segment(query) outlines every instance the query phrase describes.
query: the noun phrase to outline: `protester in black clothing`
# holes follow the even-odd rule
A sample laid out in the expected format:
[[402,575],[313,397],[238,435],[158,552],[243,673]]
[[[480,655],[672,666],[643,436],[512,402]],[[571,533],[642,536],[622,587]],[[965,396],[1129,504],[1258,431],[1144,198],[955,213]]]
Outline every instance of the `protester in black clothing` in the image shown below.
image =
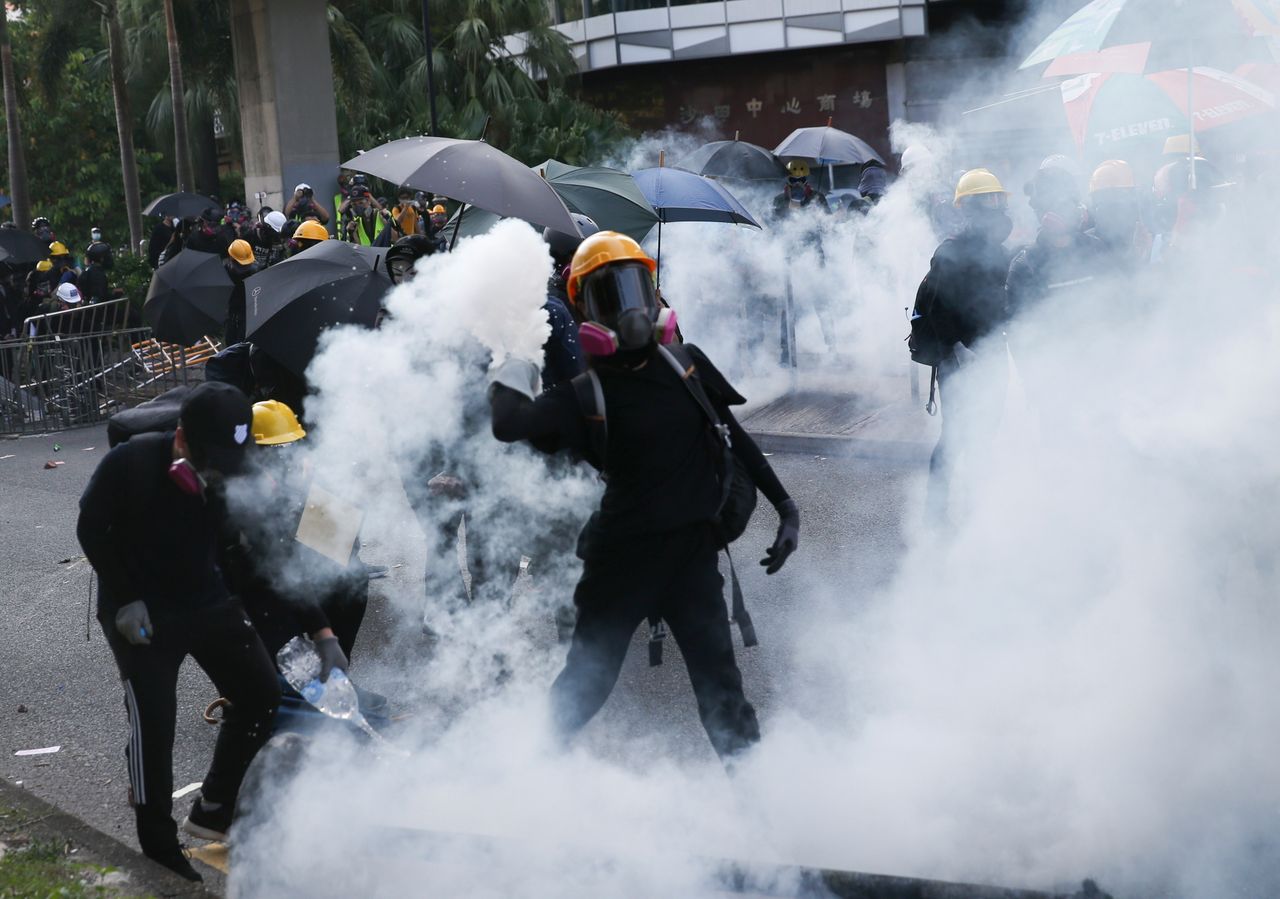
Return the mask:
[[[247,485],[246,510],[233,501],[229,529],[220,558],[228,581],[242,602],[272,659],[291,638],[303,634],[311,636],[322,662],[321,679],[325,680],[334,668],[346,671],[368,602],[368,570],[353,548],[345,567],[294,540],[307,500],[311,479],[308,464],[290,448],[307,434],[289,406],[272,399],[254,404],[252,430],[255,443],[263,449],[256,454],[257,476]],[[372,693],[361,690],[361,708],[369,712]]]
[[218,209],[211,207],[204,211],[196,221],[194,227],[185,239],[185,248],[226,257],[230,242],[222,231],[220,223],[222,216]]
[[286,237],[282,233],[288,221],[283,214],[268,207],[261,209],[261,219],[250,231],[246,239],[253,248],[254,256],[261,269],[275,264],[287,257]]
[[224,341],[228,346],[241,342],[245,339],[246,324],[245,281],[259,270],[252,248],[245,240],[237,239],[231,243],[224,266],[233,285],[228,304],[227,318],[224,324]]
[[245,770],[269,735],[280,691],[273,663],[240,607],[229,594],[215,559],[225,510],[221,495],[224,478],[240,469],[250,442],[251,407],[242,393],[226,384],[206,383],[195,388],[183,403],[177,433],[143,434],[113,448],[100,463],[82,497],[77,536],[99,579],[98,617],[123,679],[131,729],[127,752],[131,799],[143,852],[188,879],[201,880],[182,854],[171,814],[173,785],[172,754],[176,713],[176,680],[183,661],[190,654],[230,702],[220,727],[212,761],[200,794],[183,826],[189,832],[208,838],[226,835]]
[[[566,665],[551,690],[555,726],[565,738],[579,731],[603,705],[613,687],[635,629],[649,616],[665,618],[685,658],[702,722],[717,753],[727,762],[760,739],[755,711],[744,695],[741,675],[736,665],[716,557],[722,544],[716,521],[720,509],[723,446],[685,380],[692,374],[672,367],[673,355],[662,345],[674,330],[657,303],[652,277],[655,265],[632,239],[613,232],[601,232],[583,241],[570,270],[569,290],[584,318],[584,346],[591,356],[591,373],[602,395],[607,425],[604,458],[600,459],[572,382],[536,395],[537,365],[510,359],[495,370],[490,394],[494,436],[503,441],[526,440],[545,453],[569,450],[602,466],[607,490],[579,541],[578,553],[585,565],[574,598],[578,614]],[[735,420],[729,407],[744,402],[699,350],[684,345],[702,387],[731,438],[733,454],[778,510],[783,523],[764,563],[773,574],[797,546],[799,513],[756,445]]]
[[175,221],[172,216],[164,215],[153,228],[149,237],[147,255],[148,262],[153,269],[159,267],[161,254],[165,251],[176,230]]
[[929,271],[917,292],[914,316],[923,320],[924,328],[913,328],[913,339],[918,329],[926,331],[935,348],[937,385],[944,402],[941,433],[930,462],[927,515],[938,524],[946,519],[950,481],[960,445],[989,437],[998,425],[1005,383],[983,379],[980,384],[958,376],[985,353],[1004,353],[1004,342],[992,343],[1007,317],[1005,283],[1009,258],[1003,244],[1013,229],[1007,210],[1007,193],[993,173],[980,168],[965,173],[958,182],[955,202],[964,223],[960,233],[943,241],[932,258]]
[[86,265],[78,280],[77,285],[86,302],[91,303],[105,302],[110,299],[110,287],[106,272],[111,256],[110,247],[104,243],[98,242],[90,245],[86,253]]
[[1086,213],[1075,176],[1061,157],[1048,157],[1027,187],[1031,206],[1040,223],[1035,242],[1019,251],[1010,264],[1007,281],[1009,309],[1014,314],[1023,313],[1042,300],[1063,301],[1094,288],[1095,279],[1106,275],[1107,249],[1097,237],[1085,233]]

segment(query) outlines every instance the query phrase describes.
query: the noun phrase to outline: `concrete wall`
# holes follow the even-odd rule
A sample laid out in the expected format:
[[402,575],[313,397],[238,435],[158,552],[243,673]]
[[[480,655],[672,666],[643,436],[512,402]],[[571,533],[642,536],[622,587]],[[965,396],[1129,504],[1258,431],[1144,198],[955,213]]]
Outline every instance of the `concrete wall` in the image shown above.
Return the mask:
[[240,102],[240,119],[245,169],[246,201],[255,212],[260,204],[256,194],[266,193],[265,205],[282,210],[295,185],[303,181],[313,186],[316,198],[331,214],[339,162],[334,93],[325,0],[231,0],[231,27]]

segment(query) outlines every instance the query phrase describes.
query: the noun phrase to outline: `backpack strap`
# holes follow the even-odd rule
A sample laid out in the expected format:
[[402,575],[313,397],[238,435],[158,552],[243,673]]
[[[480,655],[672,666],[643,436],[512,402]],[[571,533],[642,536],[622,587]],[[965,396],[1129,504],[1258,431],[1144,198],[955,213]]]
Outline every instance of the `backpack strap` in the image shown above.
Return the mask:
[[925,407],[926,412],[931,416],[937,415],[938,407],[936,400],[936,394],[938,375],[938,365],[933,365],[931,371],[929,397],[928,401]]
[[587,424],[590,461],[603,473],[607,456],[607,446],[608,430],[603,390],[598,373],[589,367],[586,371],[572,378],[571,382],[579,408]]
[[[727,501],[731,490],[731,481],[735,470],[731,437],[727,426],[722,423],[696,374],[696,368],[691,357],[682,345],[670,347],[659,345],[658,350],[668,361],[678,374],[720,438],[724,456],[724,473],[721,480],[721,496],[717,511],[717,517]],[[759,643],[752,620],[746,608],[743,594],[728,545],[725,540],[724,549],[730,566],[732,607],[732,621],[738,625],[745,647],[752,647]],[[658,648],[658,663],[653,662],[654,650],[651,636],[650,654],[651,664],[661,664],[661,644]]]

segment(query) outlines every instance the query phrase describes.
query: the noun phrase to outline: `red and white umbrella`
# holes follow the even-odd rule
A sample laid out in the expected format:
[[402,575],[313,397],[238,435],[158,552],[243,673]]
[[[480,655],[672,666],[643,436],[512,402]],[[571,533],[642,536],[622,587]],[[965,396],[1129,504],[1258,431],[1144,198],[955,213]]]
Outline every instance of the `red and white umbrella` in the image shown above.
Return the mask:
[[1191,70],[1192,90],[1188,90],[1188,73],[1186,69],[1176,69],[1143,75],[1122,73],[1092,73],[1064,81],[1060,87],[1069,125],[1079,148],[1098,151],[1149,139],[1154,140],[1194,130],[1199,133],[1276,111],[1276,96],[1251,81],[1217,69],[1198,67]]

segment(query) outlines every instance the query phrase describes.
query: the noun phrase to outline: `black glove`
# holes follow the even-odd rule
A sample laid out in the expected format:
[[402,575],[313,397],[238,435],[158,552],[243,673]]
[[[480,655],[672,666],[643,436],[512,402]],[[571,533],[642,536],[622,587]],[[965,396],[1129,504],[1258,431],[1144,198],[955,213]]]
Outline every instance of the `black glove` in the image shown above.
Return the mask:
[[794,500],[788,498],[776,507],[780,520],[774,544],[766,550],[766,557],[759,563],[766,568],[766,573],[771,575],[780,570],[786,560],[797,548],[800,523],[798,508]]
[[145,602],[141,600],[137,600],[120,608],[115,615],[115,626],[118,632],[130,643],[136,645],[150,645],[150,638],[154,631]]
[[321,661],[321,667],[320,678],[321,682],[326,682],[335,668],[346,672],[349,666],[349,661],[342,650],[336,637],[326,637],[315,641],[316,651]]

